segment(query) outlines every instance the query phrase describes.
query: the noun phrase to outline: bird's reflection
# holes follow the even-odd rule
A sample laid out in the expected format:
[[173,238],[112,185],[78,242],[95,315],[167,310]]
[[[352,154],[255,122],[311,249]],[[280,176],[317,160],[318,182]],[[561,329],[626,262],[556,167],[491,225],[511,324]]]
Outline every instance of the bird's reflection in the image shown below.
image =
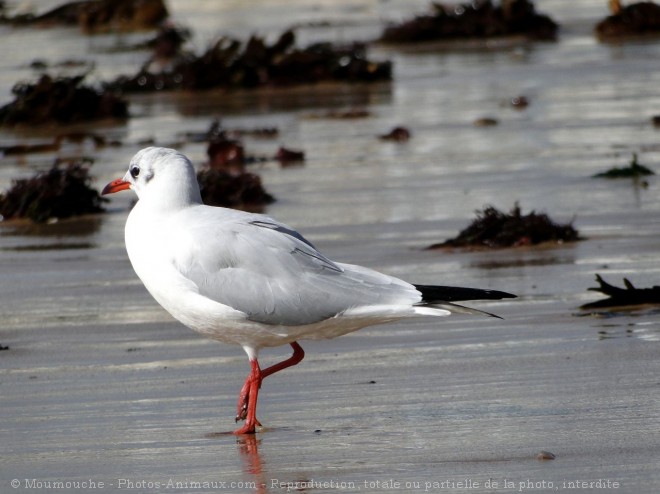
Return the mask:
[[255,434],[246,434],[238,437],[236,441],[240,458],[243,466],[244,478],[252,480],[256,486],[254,492],[259,494],[267,492],[267,484],[262,469],[262,459],[259,453],[258,448],[261,440],[257,438]]

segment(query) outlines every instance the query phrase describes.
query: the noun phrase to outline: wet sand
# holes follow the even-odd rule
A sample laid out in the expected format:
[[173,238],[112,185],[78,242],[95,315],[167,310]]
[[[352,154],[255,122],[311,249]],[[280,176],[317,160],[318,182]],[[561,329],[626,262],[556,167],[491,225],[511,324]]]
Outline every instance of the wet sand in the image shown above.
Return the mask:
[[[222,433],[232,430],[236,394],[249,368],[242,351],[200,338],[160,312],[135,280],[118,241],[102,249],[41,252],[28,262],[24,251],[3,253],[3,275],[29,292],[3,290],[3,300],[9,300],[2,317],[9,325],[3,329],[2,384],[3,481],[19,479],[23,488],[30,479],[103,482],[108,490],[151,482],[139,492],[194,492],[190,487],[164,488],[170,482],[216,482],[195,492],[217,492],[231,483],[256,483],[253,492],[283,492],[274,482],[336,482],[339,492],[380,492],[388,489],[376,482],[397,481],[403,491],[464,492],[459,485],[426,483],[471,481],[475,492],[513,491],[503,483],[551,483],[561,489],[563,482],[607,480],[619,483],[621,492],[651,492],[658,482],[657,453],[658,328],[656,311],[640,311],[614,317],[575,317],[576,305],[587,298],[569,278],[588,279],[594,254],[609,260],[633,244],[638,252],[658,247],[647,239],[587,241],[574,247],[520,250],[498,255],[499,268],[479,268],[495,258],[487,252],[446,255],[409,249],[401,260],[392,249],[361,238],[357,262],[375,257],[380,269],[410,273],[412,279],[470,280],[468,284],[506,288],[522,295],[518,301],[477,305],[505,316],[505,320],[458,316],[371,328],[338,340],[306,343],[307,357],[299,366],[268,379],[263,386],[259,414],[267,429],[253,438],[238,438]],[[354,251],[352,242],[330,242],[326,250],[341,258]],[[119,235],[122,214],[105,223],[109,236]],[[285,356],[281,349],[264,352],[267,362]],[[543,450],[555,453],[557,459],[542,461],[535,457]],[[371,232],[375,239],[388,233],[383,226]],[[485,487],[487,482],[498,482],[498,489]],[[310,492],[326,490],[313,483]]]
[[[230,102],[184,97],[142,97],[131,100],[134,116],[126,126],[101,130],[128,142],[123,148],[96,150],[93,171],[99,186],[122,174],[140,139],[151,136],[160,144],[177,141],[178,131],[202,130],[220,113],[228,126],[279,126],[279,141],[245,140],[255,155],[281,144],[306,149],[305,166],[283,169],[271,162],[253,169],[278,199],[266,212],[298,228],[332,259],[362,264],[414,281],[502,289],[520,295],[517,300],[472,305],[502,315],[503,319],[461,315],[374,327],[333,341],[303,342],[307,355],[302,364],[267,379],[260,394],[260,419],[267,429],[251,438],[233,437],[236,396],[249,369],[242,350],[203,339],[169,318],[148,295],[130,268],[123,245],[123,226],[132,196],[115,196],[106,216],[34,230],[0,227],[0,344],[10,348],[0,353],[0,491],[9,493],[15,478],[20,492],[56,492],[55,482],[71,482],[69,491],[198,492],[492,492],[594,490],[640,493],[659,489],[660,328],[657,308],[584,315],[577,307],[600,296],[589,291],[596,272],[620,286],[625,275],[640,287],[660,284],[660,203],[655,176],[645,186],[627,181],[594,180],[590,175],[627,163],[635,151],[643,163],[658,170],[658,131],[649,123],[660,102],[655,64],[660,44],[642,41],[623,45],[599,45],[589,31],[604,10],[601,1],[576,2],[576,14],[551,2],[535,2],[565,26],[558,43],[493,50],[411,53],[377,47],[375,54],[395,61],[395,81],[372,88],[313,89],[242,95]],[[424,251],[423,247],[455,235],[487,203],[508,211],[517,199],[524,210],[543,210],[559,222],[571,221],[587,239],[570,245],[488,251]],[[45,165],[52,155],[2,160],[0,186]],[[361,1],[353,28],[303,31],[303,40],[326,34],[345,39],[362,25],[374,32],[373,4]],[[80,47],[80,34],[65,31],[34,34],[39,41],[59,39],[57,49],[70,55],[108,41],[101,36]],[[308,118],[311,113],[349,106],[366,106],[373,116],[352,122]],[[175,12],[205,34],[215,31],[195,13],[204,2],[172,2]],[[414,135],[407,144],[384,143],[374,137],[405,124]],[[23,72],[10,57],[0,81],[6,92]],[[524,93],[532,102],[525,111],[512,110],[501,102]],[[203,145],[187,145],[182,149],[198,163],[205,161]],[[2,143],[35,139],[30,134],[2,131]],[[498,119],[498,126],[478,129],[472,122],[487,115]],[[349,5],[322,8],[342,18],[352,17]],[[264,364],[286,356],[284,349],[264,351]],[[275,16],[263,28],[277,32],[285,19]],[[21,44],[27,34],[15,33],[7,42]],[[555,460],[536,459],[541,450],[555,454]],[[108,70],[120,70],[128,55]]]

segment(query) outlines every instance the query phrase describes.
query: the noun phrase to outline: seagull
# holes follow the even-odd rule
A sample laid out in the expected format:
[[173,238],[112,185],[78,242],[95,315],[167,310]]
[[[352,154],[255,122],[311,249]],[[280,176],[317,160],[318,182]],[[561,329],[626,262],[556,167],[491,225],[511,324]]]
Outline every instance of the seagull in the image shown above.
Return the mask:
[[[297,364],[304,358],[304,352],[298,341],[339,337],[368,326],[422,316],[446,316],[453,312],[484,312],[457,305],[456,301],[513,298],[512,294],[495,290],[429,285],[415,285],[365,267],[332,261],[316,249],[313,244],[291,227],[267,216],[203,204],[193,164],[186,156],[172,149],[149,147],[139,151],[132,159],[125,175],[104,186],[103,196],[131,188],[139,198],[126,220],[125,244],[132,267],[154,299],[179,322],[203,335],[227,344],[240,345],[248,355],[250,370],[238,398],[236,422],[245,421],[233,434],[254,434],[261,425],[256,416],[258,394],[264,378]],[[258,355],[261,349],[288,344],[293,349],[291,357],[264,369],[259,368]]]

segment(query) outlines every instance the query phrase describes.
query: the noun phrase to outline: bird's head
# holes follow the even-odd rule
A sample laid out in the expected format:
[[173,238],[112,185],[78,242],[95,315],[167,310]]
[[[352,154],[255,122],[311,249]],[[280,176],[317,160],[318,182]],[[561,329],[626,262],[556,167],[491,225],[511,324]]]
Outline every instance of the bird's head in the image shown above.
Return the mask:
[[102,196],[131,188],[135,192],[140,200],[163,206],[174,206],[201,203],[201,198],[194,168],[189,159],[184,155],[172,149],[153,147],[149,147],[139,151],[131,160],[127,173],[121,178],[108,183],[102,191]]

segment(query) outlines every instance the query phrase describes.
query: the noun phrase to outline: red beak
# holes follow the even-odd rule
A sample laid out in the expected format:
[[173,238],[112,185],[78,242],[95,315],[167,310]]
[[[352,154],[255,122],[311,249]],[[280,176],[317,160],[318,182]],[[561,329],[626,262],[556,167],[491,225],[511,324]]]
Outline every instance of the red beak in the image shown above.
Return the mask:
[[123,190],[130,189],[130,183],[121,179],[116,179],[105,186],[102,191],[100,195],[105,195],[118,192]]

